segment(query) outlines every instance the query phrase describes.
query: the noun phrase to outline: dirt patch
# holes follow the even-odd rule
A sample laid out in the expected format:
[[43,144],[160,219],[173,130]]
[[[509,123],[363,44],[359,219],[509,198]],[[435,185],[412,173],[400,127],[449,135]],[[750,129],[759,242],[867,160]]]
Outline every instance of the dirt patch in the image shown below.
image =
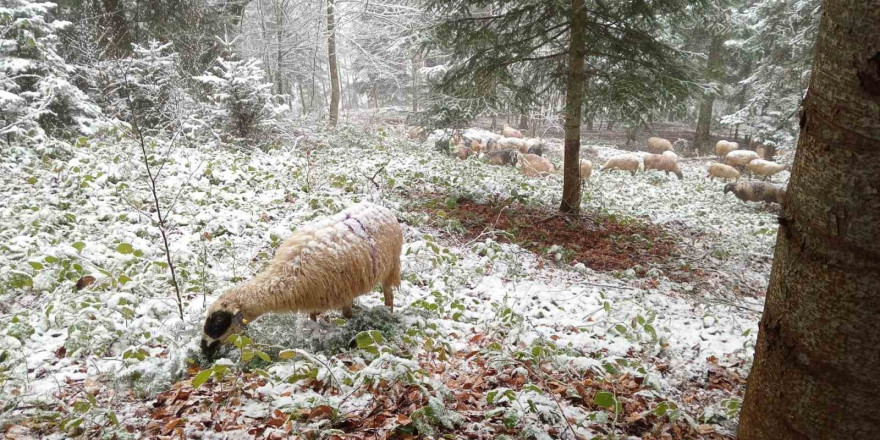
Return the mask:
[[622,270],[641,266],[640,276],[649,268],[662,265],[679,254],[677,244],[673,237],[658,226],[635,219],[599,214],[566,217],[545,209],[527,206],[517,203],[491,203],[481,204],[467,198],[448,198],[438,196],[425,198],[420,208],[430,214],[444,229],[458,232],[467,240],[472,240],[491,230],[506,232],[495,236],[497,240],[516,244],[535,253],[544,254],[554,245],[562,247],[561,253],[564,262],[580,262],[593,269],[601,271]]

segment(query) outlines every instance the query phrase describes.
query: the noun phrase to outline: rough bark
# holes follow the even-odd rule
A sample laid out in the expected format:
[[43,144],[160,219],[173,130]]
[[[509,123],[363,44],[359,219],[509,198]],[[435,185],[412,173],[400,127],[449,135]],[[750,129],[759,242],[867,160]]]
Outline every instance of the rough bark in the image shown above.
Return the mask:
[[811,83],[803,108],[799,143],[780,225],[769,289],[739,426],[740,440],[839,439],[874,439],[880,431],[880,418],[875,405],[880,394],[880,283],[880,92],[880,9],[875,1],[851,0],[826,0],[817,42]]
[[[716,91],[714,90],[704,91],[700,106],[694,142],[694,145],[697,150],[703,152],[710,152],[713,146],[711,140],[711,126],[714,102]],[[724,35],[717,34],[712,37],[706,71],[706,81],[714,87],[718,81],[722,78],[724,73],[723,58],[723,44],[725,40]]]
[[335,39],[335,25],[334,21],[335,7],[335,0],[328,0],[327,13],[327,28],[328,34],[327,38],[328,50],[328,64],[330,79],[330,86],[329,123],[332,127],[337,125],[339,114],[339,104],[340,90]]
[[580,146],[580,131],[581,127],[585,60],[586,49],[585,40],[585,33],[587,18],[584,0],[572,0],[570,41],[566,90],[565,122],[564,135],[564,159],[563,192],[560,212],[576,214],[580,211],[581,196],[579,156]]
[[416,114],[419,110],[419,70],[421,66],[421,58],[419,54],[415,53],[412,58],[413,83],[412,98],[412,112]]
[[119,0],[101,0],[101,9],[103,13],[99,18],[99,21],[106,30],[100,38],[101,45],[107,49],[108,55],[114,58],[122,58],[130,55],[132,47],[132,38],[128,28],[123,2]]

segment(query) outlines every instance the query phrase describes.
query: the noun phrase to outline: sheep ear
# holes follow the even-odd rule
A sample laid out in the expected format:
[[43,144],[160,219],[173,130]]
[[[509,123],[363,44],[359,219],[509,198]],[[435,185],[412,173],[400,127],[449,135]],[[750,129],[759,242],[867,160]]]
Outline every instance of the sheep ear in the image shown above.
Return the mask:
[[237,311],[233,317],[233,321],[239,326],[245,326],[249,323],[248,322],[244,317],[241,311]]

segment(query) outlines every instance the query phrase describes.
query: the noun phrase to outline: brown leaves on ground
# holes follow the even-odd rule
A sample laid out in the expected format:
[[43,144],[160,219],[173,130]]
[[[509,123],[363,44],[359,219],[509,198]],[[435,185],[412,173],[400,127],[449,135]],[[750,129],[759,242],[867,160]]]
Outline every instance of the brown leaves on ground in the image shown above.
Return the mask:
[[599,215],[563,216],[545,209],[527,206],[517,203],[492,203],[480,204],[465,198],[459,198],[452,207],[443,200],[435,197],[424,203],[422,208],[434,218],[457,219],[466,230],[464,237],[469,240],[476,238],[488,230],[505,231],[510,234],[495,234],[495,238],[501,241],[513,242],[536,253],[541,253],[555,244],[570,252],[569,260],[580,262],[593,269],[602,271],[627,269],[639,265],[647,267],[663,264],[678,253],[676,241],[660,227],[640,220]]

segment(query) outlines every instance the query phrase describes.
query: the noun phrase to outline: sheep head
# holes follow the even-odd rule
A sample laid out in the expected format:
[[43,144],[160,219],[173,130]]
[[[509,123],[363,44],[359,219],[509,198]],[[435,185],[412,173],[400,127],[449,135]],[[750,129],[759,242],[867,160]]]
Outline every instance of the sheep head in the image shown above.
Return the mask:
[[725,185],[723,190],[724,194],[727,194],[729,192],[734,190],[736,184],[734,183],[729,183]]
[[212,304],[208,311],[208,315],[203,328],[203,333],[201,341],[201,350],[207,355],[214,353],[219,347],[221,343],[226,341],[229,336],[240,332],[250,320],[245,316],[237,304],[229,300],[225,300],[221,299]]

